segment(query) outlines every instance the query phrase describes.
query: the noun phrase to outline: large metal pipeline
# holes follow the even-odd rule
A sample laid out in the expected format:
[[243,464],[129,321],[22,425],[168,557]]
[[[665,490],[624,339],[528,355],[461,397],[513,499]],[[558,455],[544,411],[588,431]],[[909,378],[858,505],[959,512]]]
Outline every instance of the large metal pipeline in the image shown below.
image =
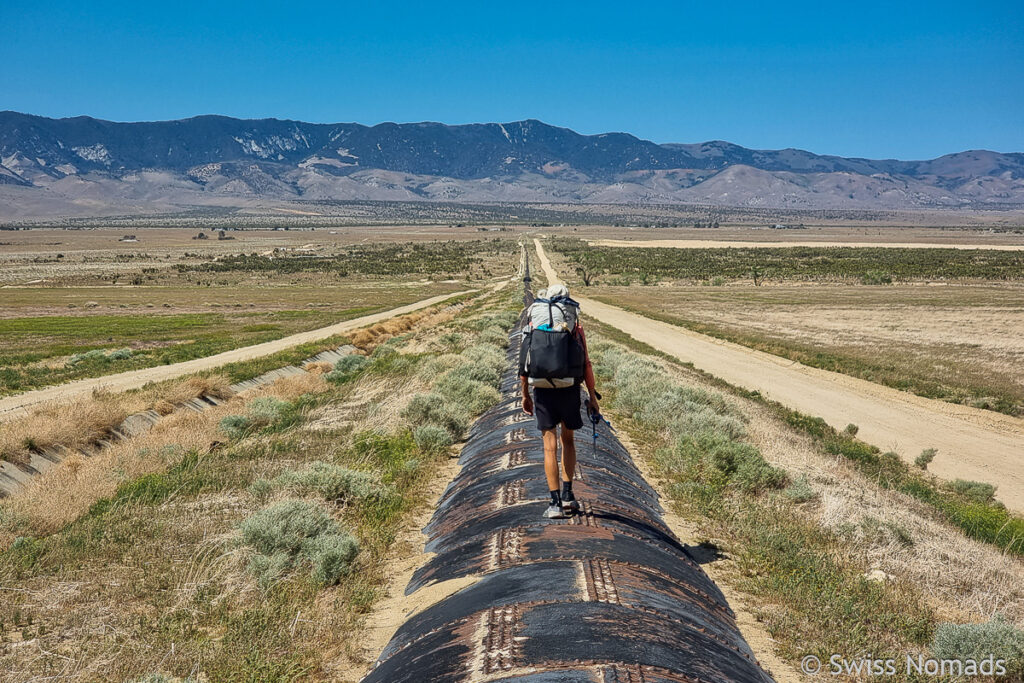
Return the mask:
[[[502,380],[502,401],[476,420],[460,458],[461,471],[446,489],[427,528],[426,550],[434,555],[416,571],[406,589],[407,595],[437,582],[474,577],[478,580],[411,616],[394,635],[363,683],[414,683],[484,681],[519,681],[525,683],[600,683],[767,682],[773,679],[762,670],[740,632],[724,596],[664,522],[658,498],[613,432],[602,425],[594,452],[589,426],[576,433],[578,460],[574,490],[583,507],[578,515],[557,521],[541,518],[548,500],[541,436],[533,420],[521,412],[515,367],[522,319],[510,336],[509,367]],[[528,267],[524,268],[525,304],[531,303]]]

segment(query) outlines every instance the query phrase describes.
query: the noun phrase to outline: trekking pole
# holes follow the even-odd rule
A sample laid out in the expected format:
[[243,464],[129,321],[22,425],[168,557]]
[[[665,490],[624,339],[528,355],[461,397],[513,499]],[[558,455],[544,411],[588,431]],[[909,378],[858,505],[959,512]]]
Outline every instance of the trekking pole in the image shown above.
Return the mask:
[[[599,435],[597,431],[597,427],[602,421],[607,425],[609,429],[614,430],[610,423],[599,411],[592,409],[589,397],[584,402],[585,407],[592,426],[593,455],[596,457],[597,449],[597,440]],[[597,398],[601,398],[600,394],[595,391]]]

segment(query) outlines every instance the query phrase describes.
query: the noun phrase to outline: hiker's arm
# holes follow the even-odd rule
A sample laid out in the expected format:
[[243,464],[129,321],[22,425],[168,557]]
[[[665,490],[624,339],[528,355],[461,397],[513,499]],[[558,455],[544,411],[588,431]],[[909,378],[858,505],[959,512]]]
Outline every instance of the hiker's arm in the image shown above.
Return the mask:
[[529,383],[527,375],[521,376],[522,400],[523,411],[529,415],[533,415],[533,402],[529,390]]

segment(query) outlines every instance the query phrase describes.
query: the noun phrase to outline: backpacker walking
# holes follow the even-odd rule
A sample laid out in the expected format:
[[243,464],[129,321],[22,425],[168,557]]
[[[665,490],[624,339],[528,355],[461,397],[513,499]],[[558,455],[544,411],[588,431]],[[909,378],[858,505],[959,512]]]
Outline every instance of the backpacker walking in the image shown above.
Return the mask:
[[[585,383],[589,396],[588,410],[599,413],[598,395],[583,328],[579,320],[579,305],[569,297],[566,285],[556,284],[541,292],[541,297],[534,300],[527,314],[527,324],[523,331],[519,368],[521,380],[523,409],[526,414],[535,416],[543,437],[546,476],[551,499],[544,516],[548,518],[564,518],[564,509],[575,513],[580,508],[571,488],[577,459],[573,432],[584,425],[580,410],[580,385]],[[557,453],[559,439],[562,446],[561,468]],[[561,426],[560,440],[556,429]]]

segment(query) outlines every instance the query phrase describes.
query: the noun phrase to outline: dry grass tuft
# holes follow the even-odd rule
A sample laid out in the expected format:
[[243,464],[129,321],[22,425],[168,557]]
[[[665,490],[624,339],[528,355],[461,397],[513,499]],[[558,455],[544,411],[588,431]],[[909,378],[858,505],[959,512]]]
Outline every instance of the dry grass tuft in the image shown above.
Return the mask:
[[163,399],[158,399],[153,406],[153,410],[163,417],[175,411],[175,406],[170,402]]
[[250,396],[271,395],[289,401],[293,400],[305,394],[322,393],[328,389],[329,385],[321,374],[303,373],[279,379],[266,386],[251,392]]
[[83,448],[110,434],[128,415],[130,411],[120,396],[99,395],[63,403],[57,402],[46,404],[35,410],[25,419],[0,424],[0,458],[17,463],[27,463],[32,452],[60,445],[73,450]]
[[173,466],[189,451],[203,452],[218,438],[217,419],[228,412],[226,405],[199,413],[191,411],[180,411],[160,421],[147,433],[115,443],[88,458],[73,454],[53,468],[35,477],[31,483],[4,502],[14,519],[19,520],[23,527],[19,532],[29,531],[34,535],[51,534],[83,514],[99,499],[113,495],[120,483]]
[[215,375],[191,377],[173,385],[163,394],[162,399],[172,404],[178,405],[201,396],[208,396],[218,399],[228,399],[232,394],[230,387],[230,381],[225,375],[213,374]]
[[306,372],[316,375],[323,375],[333,370],[333,364],[328,362],[320,361],[322,362],[315,362],[304,365],[303,368]]

